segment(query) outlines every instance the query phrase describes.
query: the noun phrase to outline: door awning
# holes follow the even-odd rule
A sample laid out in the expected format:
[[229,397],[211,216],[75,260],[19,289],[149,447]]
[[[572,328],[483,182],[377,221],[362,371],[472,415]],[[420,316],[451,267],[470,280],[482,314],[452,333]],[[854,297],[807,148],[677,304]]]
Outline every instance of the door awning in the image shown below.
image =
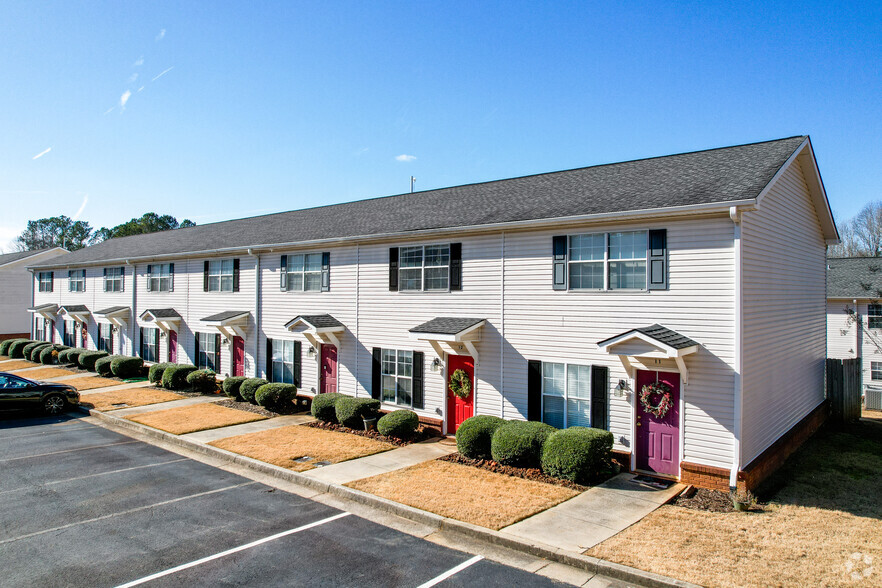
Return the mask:
[[321,314],[317,315],[300,315],[285,324],[285,328],[292,332],[298,332],[303,334],[314,348],[318,349],[320,343],[327,343],[335,345],[339,351],[341,344],[339,335],[345,331],[345,326],[330,314]]
[[178,332],[179,324],[182,319],[181,315],[177,311],[172,308],[166,308],[162,309],[147,309],[139,317],[143,322],[154,323],[162,332],[167,333],[170,331]]
[[59,308],[58,315],[63,316],[67,316],[81,322],[87,321],[91,313],[85,305],[64,305]]
[[50,303],[28,308],[28,312],[41,316],[46,319],[50,320],[54,320],[56,315],[58,312],[58,304]]
[[207,326],[216,328],[219,333],[223,336],[229,338],[236,336],[246,340],[246,331],[251,314],[250,311],[227,311],[203,318],[201,322]]
[[437,317],[431,320],[411,328],[409,332],[412,339],[428,341],[442,360],[445,353],[442,344],[447,346],[454,354],[461,354],[465,353],[472,356],[477,363],[479,358],[475,343],[481,340],[482,329],[487,319],[455,317]]
[[108,323],[122,329],[125,328],[131,313],[130,308],[126,306],[117,306],[100,310],[93,313],[95,317],[98,321]]
[[630,376],[634,377],[634,367],[629,358],[650,359],[673,359],[676,363],[684,380],[688,379],[688,371],[685,364],[684,357],[698,351],[700,344],[684,335],[658,324],[652,326],[635,328],[597,343],[599,351],[619,356]]

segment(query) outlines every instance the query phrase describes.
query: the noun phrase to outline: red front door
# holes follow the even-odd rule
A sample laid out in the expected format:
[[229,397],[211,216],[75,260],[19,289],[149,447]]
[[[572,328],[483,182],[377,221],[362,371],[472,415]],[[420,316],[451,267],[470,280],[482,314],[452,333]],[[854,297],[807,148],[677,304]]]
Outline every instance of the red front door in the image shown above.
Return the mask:
[[474,366],[474,360],[471,356],[449,355],[447,363],[447,377],[449,382],[450,378],[457,369],[462,369],[467,375],[471,384],[471,394],[465,401],[456,395],[448,388],[447,392],[448,398],[448,413],[447,434],[454,434],[462,422],[468,418],[472,417],[474,413],[474,399],[475,389]]
[[233,376],[244,376],[244,340],[242,337],[234,336],[232,340],[233,345],[232,356],[232,368]]
[[177,353],[177,332],[170,330],[168,333],[168,362],[176,363]]
[[321,344],[321,359],[320,364],[321,368],[320,383],[320,393],[331,393],[337,391],[337,350],[336,346],[327,344]]
[[[678,373],[674,373],[638,370],[636,380],[636,469],[666,475],[675,476],[679,475],[679,413],[680,377]],[[645,409],[639,398],[643,386],[661,381],[671,389],[672,405],[666,414],[660,418],[653,415]],[[659,402],[659,395],[652,395],[647,401],[653,406],[657,406]]]

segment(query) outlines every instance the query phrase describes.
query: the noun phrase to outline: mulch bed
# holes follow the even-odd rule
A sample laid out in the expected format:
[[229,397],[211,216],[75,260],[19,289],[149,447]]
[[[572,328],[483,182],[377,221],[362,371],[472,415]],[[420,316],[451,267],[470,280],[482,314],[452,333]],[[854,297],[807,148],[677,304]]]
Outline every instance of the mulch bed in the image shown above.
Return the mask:
[[295,408],[291,411],[279,412],[275,412],[249,402],[238,401],[228,398],[215,403],[216,405],[223,406],[265,416],[270,418],[285,415],[294,414],[304,411],[300,408]]
[[670,504],[694,510],[724,513],[735,512],[733,505],[732,499],[728,493],[716,490],[698,488],[691,497],[678,496]]
[[475,467],[493,472],[529,480],[565,487],[580,492],[586,491],[589,487],[574,483],[574,482],[553,477],[544,473],[538,468],[522,468],[502,465],[492,460],[474,459],[465,457],[457,452],[437,458],[439,460]]
[[433,429],[420,426],[413,436],[409,439],[405,440],[385,436],[374,430],[366,431],[358,429],[352,429],[336,423],[329,423],[321,421],[310,422],[302,426],[312,427],[330,431],[341,432],[357,435],[388,443],[397,447],[401,447],[427,440],[438,435],[433,434]]

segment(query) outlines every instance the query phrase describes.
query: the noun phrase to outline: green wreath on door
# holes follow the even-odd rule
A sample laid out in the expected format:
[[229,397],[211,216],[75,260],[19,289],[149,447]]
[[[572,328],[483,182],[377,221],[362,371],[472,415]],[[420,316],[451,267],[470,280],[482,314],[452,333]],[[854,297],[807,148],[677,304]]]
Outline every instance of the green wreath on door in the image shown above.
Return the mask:
[[463,400],[467,400],[471,396],[472,390],[471,382],[467,373],[461,369],[456,369],[450,377],[449,388],[454,395]]

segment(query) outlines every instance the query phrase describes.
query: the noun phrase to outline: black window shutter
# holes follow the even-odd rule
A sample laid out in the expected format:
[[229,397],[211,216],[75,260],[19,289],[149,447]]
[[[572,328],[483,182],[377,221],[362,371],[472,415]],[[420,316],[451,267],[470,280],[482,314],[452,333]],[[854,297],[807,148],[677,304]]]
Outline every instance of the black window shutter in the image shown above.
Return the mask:
[[239,292],[240,274],[240,262],[239,258],[233,258],[233,292]]
[[449,268],[450,276],[449,283],[451,291],[462,291],[462,247],[461,243],[450,243],[450,263]]
[[209,262],[207,259],[204,263],[203,289],[203,291],[209,291]]
[[54,288],[54,272],[50,272],[50,287],[49,291],[52,292],[53,292]]
[[389,249],[389,291],[398,291],[399,248],[394,247]]
[[608,421],[608,403],[609,381],[609,368],[604,366],[592,366],[591,371],[591,427],[606,430],[609,428]]
[[288,257],[287,255],[281,255],[280,270],[280,291],[286,291],[288,288],[287,263]]
[[112,355],[113,354],[114,344],[114,339],[113,330],[111,327],[109,334],[109,349],[105,350]]
[[120,291],[124,291],[125,285],[125,269],[124,267],[120,267],[120,275],[121,287]]
[[414,409],[424,409],[424,353],[414,351],[413,356],[412,381],[412,400]]
[[107,280],[107,268],[103,268],[103,291],[107,291],[108,287]]
[[542,421],[542,361],[528,360],[528,372],[527,376],[528,392],[528,410],[527,419],[530,421]]
[[139,332],[139,355],[143,360],[144,354],[143,347],[143,327],[140,327]]
[[220,334],[215,334],[215,354],[214,361],[215,371],[220,374],[221,366],[221,338]]
[[273,340],[267,336],[266,343],[266,377],[265,379],[269,382],[273,382],[272,358],[273,350]]
[[553,236],[553,290],[567,290],[567,236]]
[[83,281],[83,290],[81,291],[85,292],[86,290],[86,279],[85,281],[86,275],[86,270],[84,269],[85,270],[81,270],[81,274]]
[[194,333],[194,365],[201,368],[200,364],[199,351],[199,333]]
[[152,265],[148,264],[147,266],[146,275],[146,289],[147,291],[151,291],[151,283],[150,279],[152,274]]
[[648,261],[648,267],[647,286],[649,290],[667,288],[667,256],[666,229],[649,230],[649,245],[647,253]]
[[153,336],[156,355],[155,360],[158,363],[160,360],[159,350],[160,348],[159,342],[160,336],[160,330],[157,328],[153,328]]
[[381,375],[382,357],[382,348],[372,348],[372,383],[371,396],[375,399],[381,399],[381,385],[382,379]]
[[170,263],[169,266],[169,291],[174,291],[174,263]]
[[301,341],[294,341],[294,357],[293,374],[294,384],[299,390],[301,387],[301,376],[302,372],[301,365]]
[[321,286],[321,291],[326,292],[330,290],[330,252],[322,252],[322,263]]

